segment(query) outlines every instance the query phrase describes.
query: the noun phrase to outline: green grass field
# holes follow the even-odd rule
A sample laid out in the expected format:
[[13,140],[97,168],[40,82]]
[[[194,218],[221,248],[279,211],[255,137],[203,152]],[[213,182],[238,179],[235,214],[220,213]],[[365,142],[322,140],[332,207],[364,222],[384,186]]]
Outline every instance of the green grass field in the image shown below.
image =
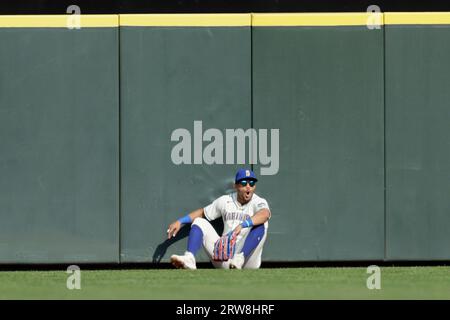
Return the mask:
[[64,271],[0,271],[0,299],[168,299],[172,300],[189,299],[265,299],[269,300],[284,299],[450,299],[450,267],[381,267],[381,290],[369,290],[366,286],[366,280],[370,275],[366,273],[366,268],[286,268],[251,270],[227,270],[201,269],[193,271],[164,269],[160,270],[115,270],[81,271],[81,290],[68,290],[65,285],[69,275]]

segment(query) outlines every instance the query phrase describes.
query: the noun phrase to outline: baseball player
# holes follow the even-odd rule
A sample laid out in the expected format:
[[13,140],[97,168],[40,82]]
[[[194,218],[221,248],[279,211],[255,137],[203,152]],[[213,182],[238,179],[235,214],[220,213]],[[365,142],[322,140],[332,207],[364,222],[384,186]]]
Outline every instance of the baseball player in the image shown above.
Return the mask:
[[[171,255],[171,262],[176,268],[196,269],[195,255],[202,246],[205,250],[215,268],[236,269],[248,268],[255,269],[260,267],[262,251],[267,234],[268,224],[271,214],[267,201],[254,193],[256,186],[257,179],[253,171],[246,169],[241,169],[236,173],[234,186],[235,192],[220,197],[207,206],[196,210],[170,224],[167,231],[169,239],[175,236],[184,224],[192,223],[188,240],[187,251],[182,255]],[[218,235],[209,221],[222,217],[225,227],[222,236]]]

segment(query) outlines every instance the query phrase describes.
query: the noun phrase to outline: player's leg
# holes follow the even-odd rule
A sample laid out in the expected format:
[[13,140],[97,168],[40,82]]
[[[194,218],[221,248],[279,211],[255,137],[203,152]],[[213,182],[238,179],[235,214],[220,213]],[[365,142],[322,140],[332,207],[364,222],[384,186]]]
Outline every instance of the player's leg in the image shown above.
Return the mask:
[[[203,218],[196,218],[193,222],[191,228],[191,232],[189,237],[188,246],[188,250],[195,250],[194,255],[197,253],[199,249],[203,246],[209,257],[211,258],[212,256],[214,244],[220,237],[212,225],[209,221]],[[192,232],[192,242],[191,239],[191,234]]]
[[196,263],[195,256],[198,252],[200,248],[206,244],[219,238],[216,231],[212,226],[206,219],[201,218],[197,218],[192,222],[188,240],[187,249],[184,255],[171,255],[171,262],[174,266],[178,268],[189,269],[196,269]]
[[[228,269],[228,261],[217,261],[213,260],[214,246],[216,242],[220,237],[210,222],[203,218],[198,218],[194,220],[192,227],[197,226],[200,228],[203,234],[202,243],[203,247],[211,262],[215,268],[223,268]],[[194,249],[199,248],[197,243],[197,245]]]
[[261,263],[262,250],[267,236],[267,225],[262,224],[257,226],[253,227],[245,239],[243,247],[240,253],[236,254],[230,262],[230,268],[241,269],[241,268],[252,269],[256,269],[260,267]]
[[256,234],[255,232],[256,239],[250,239],[249,241],[253,242],[253,244],[257,243],[256,247],[252,251],[250,246],[246,248],[245,245],[243,250],[246,260],[243,267],[245,269],[256,269],[260,268],[262,255],[263,247],[267,237],[267,232],[268,226],[260,225],[265,227],[260,229]]
[[[176,255],[171,256],[171,260],[172,264],[178,268],[192,269],[196,269],[195,255],[198,253],[199,249],[203,246],[208,253],[211,243],[213,248],[215,242],[219,237],[219,236],[211,224],[206,219],[202,218],[196,218],[192,223],[189,235],[187,249],[184,255],[180,256]],[[211,257],[209,253],[208,256]]]

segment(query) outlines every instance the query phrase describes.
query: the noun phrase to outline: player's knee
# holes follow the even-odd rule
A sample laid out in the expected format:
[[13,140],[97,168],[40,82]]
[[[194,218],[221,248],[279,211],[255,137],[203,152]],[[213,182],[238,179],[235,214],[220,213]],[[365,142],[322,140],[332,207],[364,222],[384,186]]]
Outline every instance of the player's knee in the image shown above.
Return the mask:
[[208,224],[210,223],[206,220],[206,219],[198,217],[193,220],[192,225],[196,225],[202,229]]

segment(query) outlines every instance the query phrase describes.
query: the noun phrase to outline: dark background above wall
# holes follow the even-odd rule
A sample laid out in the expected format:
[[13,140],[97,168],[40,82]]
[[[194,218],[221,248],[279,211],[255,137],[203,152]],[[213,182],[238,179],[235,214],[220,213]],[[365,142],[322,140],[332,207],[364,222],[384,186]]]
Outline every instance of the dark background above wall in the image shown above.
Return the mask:
[[440,0],[418,1],[396,0],[299,0],[295,1],[279,0],[253,0],[249,1],[227,0],[144,0],[137,1],[117,0],[104,0],[100,1],[86,0],[1,0],[0,5],[0,14],[65,14],[67,6],[78,5],[85,14],[139,13],[184,13],[195,12],[216,13],[225,12],[229,13],[246,12],[364,12],[371,5],[378,5],[384,12],[413,11],[450,11],[450,2]]

